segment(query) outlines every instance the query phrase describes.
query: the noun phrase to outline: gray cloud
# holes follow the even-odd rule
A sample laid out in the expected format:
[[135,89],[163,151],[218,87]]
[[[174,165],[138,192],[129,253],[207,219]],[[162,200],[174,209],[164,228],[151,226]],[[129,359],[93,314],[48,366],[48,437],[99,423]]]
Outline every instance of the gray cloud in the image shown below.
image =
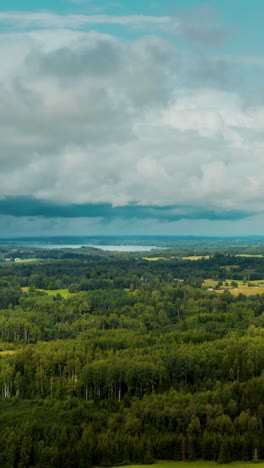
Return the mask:
[[231,66],[229,62],[224,58],[216,58],[208,57],[205,55],[198,55],[194,61],[186,66],[187,70],[189,67],[189,79],[192,86],[195,82],[199,86],[212,86],[216,87],[217,85],[221,89],[230,89],[234,84],[235,80],[233,76],[233,71]]
[[204,5],[190,10],[181,16],[181,30],[186,39],[197,45],[203,45],[211,48],[222,46],[231,37],[234,32],[230,28],[224,27],[218,19],[217,10],[207,5]]
[[99,217],[111,220],[120,218],[159,219],[174,221],[182,219],[243,219],[253,213],[261,213],[263,204],[264,165],[263,161],[264,139],[264,106],[252,107],[245,105],[242,92],[227,86],[230,76],[231,63],[206,55],[198,56],[188,50],[179,51],[175,43],[153,35],[137,39],[126,40],[97,32],[81,32],[61,30],[1,35],[0,60],[6,65],[0,69],[0,165],[0,193],[2,214],[17,216]]
[[181,29],[184,36],[190,41],[194,43],[199,44],[205,45],[211,47],[218,47],[223,45],[226,41],[230,34],[227,30],[220,25],[216,24],[211,24],[204,21],[198,22],[196,18],[196,22],[187,20],[181,23]]
[[122,51],[117,41],[112,41],[106,38],[98,36],[95,41],[90,35],[91,42],[87,36],[88,41],[84,45],[81,41],[72,48],[66,47],[55,50],[48,53],[44,53],[40,54],[35,52],[28,60],[33,69],[41,75],[48,76],[54,76],[62,80],[77,79],[79,80],[83,77],[99,77],[117,74],[117,68],[121,66],[120,59],[122,55]]
[[244,219],[255,214],[242,210],[219,210],[199,208],[191,206],[143,206],[132,204],[124,206],[114,207],[110,203],[84,204],[59,204],[43,200],[38,200],[31,197],[8,197],[0,200],[0,215],[22,217],[69,218],[101,218],[108,222],[114,219],[155,219],[161,221],[167,221],[171,222],[183,219],[195,220],[199,219],[214,220],[235,220]]

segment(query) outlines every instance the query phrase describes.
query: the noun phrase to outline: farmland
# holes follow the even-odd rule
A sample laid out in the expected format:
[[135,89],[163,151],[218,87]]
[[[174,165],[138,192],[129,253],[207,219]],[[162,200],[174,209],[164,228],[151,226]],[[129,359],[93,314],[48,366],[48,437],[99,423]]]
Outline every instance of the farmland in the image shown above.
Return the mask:
[[263,255],[261,254],[237,254],[237,257],[248,258],[263,258]]
[[232,280],[228,279],[224,281],[224,282],[221,286],[217,287],[219,283],[217,280],[206,279],[203,283],[203,288],[214,289],[218,293],[222,293],[227,290],[234,296],[236,297],[240,294],[247,296],[251,296],[259,294],[264,294],[264,280],[258,280],[246,283],[239,281],[235,281],[236,285],[235,286],[231,286]]
[[[160,461],[156,462],[153,466],[155,468],[215,468],[219,467],[219,463],[216,462],[199,460],[200,461]],[[220,465],[223,468],[249,468],[252,466],[256,466],[256,463],[242,462],[227,463],[229,464],[224,463]],[[138,464],[140,465],[128,465],[122,468],[146,468],[150,465],[144,465]],[[263,468],[264,466],[264,462],[258,462],[257,465],[258,467]],[[113,467],[116,468],[118,467]]]
[[210,257],[206,255],[207,256],[197,255],[192,255],[190,256],[184,256],[183,255],[182,260],[193,261],[204,260],[208,260]]
[[166,257],[144,257],[144,261],[145,260],[153,262],[158,261],[164,260],[163,261],[167,259]]
[[15,261],[15,263],[34,263],[39,262],[42,260],[38,258],[16,258]]
[[144,260],[150,261],[169,260],[177,258],[180,260],[189,261],[191,261],[206,260],[210,258],[208,255],[190,255],[188,256],[177,256],[179,257],[173,256],[169,256],[165,257],[160,256],[154,257],[144,257]]

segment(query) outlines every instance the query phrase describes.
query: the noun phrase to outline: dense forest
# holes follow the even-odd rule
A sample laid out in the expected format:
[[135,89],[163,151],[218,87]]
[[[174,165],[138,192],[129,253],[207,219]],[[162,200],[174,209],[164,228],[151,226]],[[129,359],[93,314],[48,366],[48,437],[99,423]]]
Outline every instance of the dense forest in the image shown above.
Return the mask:
[[[264,457],[264,294],[232,294],[237,282],[261,281],[264,277],[264,257],[246,257],[220,252],[192,261],[168,254],[156,261],[146,260],[143,255],[105,254],[94,251],[57,251],[57,255],[43,251],[38,261],[14,263],[10,253],[3,249],[0,267],[0,425],[0,467],[88,467],[94,465],[107,466],[134,463],[151,463],[158,459],[179,460],[216,460],[221,463],[237,460],[257,460]],[[204,285],[204,279],[213,279],[216,285],[209,290]],[[19,257],[28,257],[29,253],[25,250]],[[225,284],[230,287],[218,289]]]

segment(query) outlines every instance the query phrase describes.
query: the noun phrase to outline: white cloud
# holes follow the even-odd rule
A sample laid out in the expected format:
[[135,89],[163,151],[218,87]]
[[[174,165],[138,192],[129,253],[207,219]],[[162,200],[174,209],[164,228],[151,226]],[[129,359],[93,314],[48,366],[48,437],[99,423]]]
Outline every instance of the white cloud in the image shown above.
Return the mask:
[[[264,106],[247,107],[241,93],[221,88],[218,82],[198,84],[193,63],[193,76],[187,76],[188,69],[182,55],[172,43],[154,36],[128,41],[95,32],[78,32],[61,30],[1,35],[0,60],[6,65],[0,68],[0,164],[0,196],[27,195],[65,203],[109,202],[116,206],[134,202],[143,205],[191,205],[210,208],[262,211],[264,174]],[[66,20],[48,15],[46,23],[55,28],[67,25]],[[25,25],[38,21],[24,16]],[[44,21],[41,13],[39,22]]]
[[158,27],[169,27],[175,31],[180,24],[180,21],[168,16],[151,16],[141,15],[119,16],[114,16],[101,14],[95,15],[81,15],[75,14],[61,15],[49,12],[10,12],[0,12],[0,22],[8,26],[18,29],[30,28],[33,29],[40,28],[49,29],[53,28],[58,29],[62,29],[66,28],[77,29],[93,25],[97,25],[110,24],[136,28],[144,28],[151,25]]
[[8,11],[0,11],[0,26],[3,25],[7,30],[14,31],[50,29],[61,29],[80,30],[98,26],[109,25],[122,27],[136,31],[157,33],[162,32],[167,34],[179,35],[183,37],[188,41],[208,47],[216,47],[222,45],[230,35],[230,31],[214,20],[212,21],[210,17],[204,17],[204,13],[197,18],[190,21],[190,18],[182,16],[171,16],[129,15],[125,16],[117,15],[102,14],[99,5],[94,12],[98,14],[83,15],[85,14],[69,14],[61,15],[47,11],[34,12]]

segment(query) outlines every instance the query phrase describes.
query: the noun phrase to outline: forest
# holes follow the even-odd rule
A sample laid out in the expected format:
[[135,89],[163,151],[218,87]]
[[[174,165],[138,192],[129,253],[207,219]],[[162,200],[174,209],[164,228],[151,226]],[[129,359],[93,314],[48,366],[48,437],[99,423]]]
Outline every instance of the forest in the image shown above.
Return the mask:
[[[150,261],[143,255],[60,250],[54,253],[43,250],[36,261],[9,261],[19,254],[4,247],[1,251],[0,279],[0,466],[4,468],[17,467],[68,467],[113,466],[134,463],[152,464],[157,460],[215,460],[220,464],[237,460],[258,461],[264,457],[264,294],[232,294],[237,281],[251,282],[264,280],[264,257],[214,251],[212,255],[192,261],[169,252],[156,261]],[[19,256],[26,259],[33,253],[25,248]],[[210,290],[203,285],[208,278],[215,282]]]

